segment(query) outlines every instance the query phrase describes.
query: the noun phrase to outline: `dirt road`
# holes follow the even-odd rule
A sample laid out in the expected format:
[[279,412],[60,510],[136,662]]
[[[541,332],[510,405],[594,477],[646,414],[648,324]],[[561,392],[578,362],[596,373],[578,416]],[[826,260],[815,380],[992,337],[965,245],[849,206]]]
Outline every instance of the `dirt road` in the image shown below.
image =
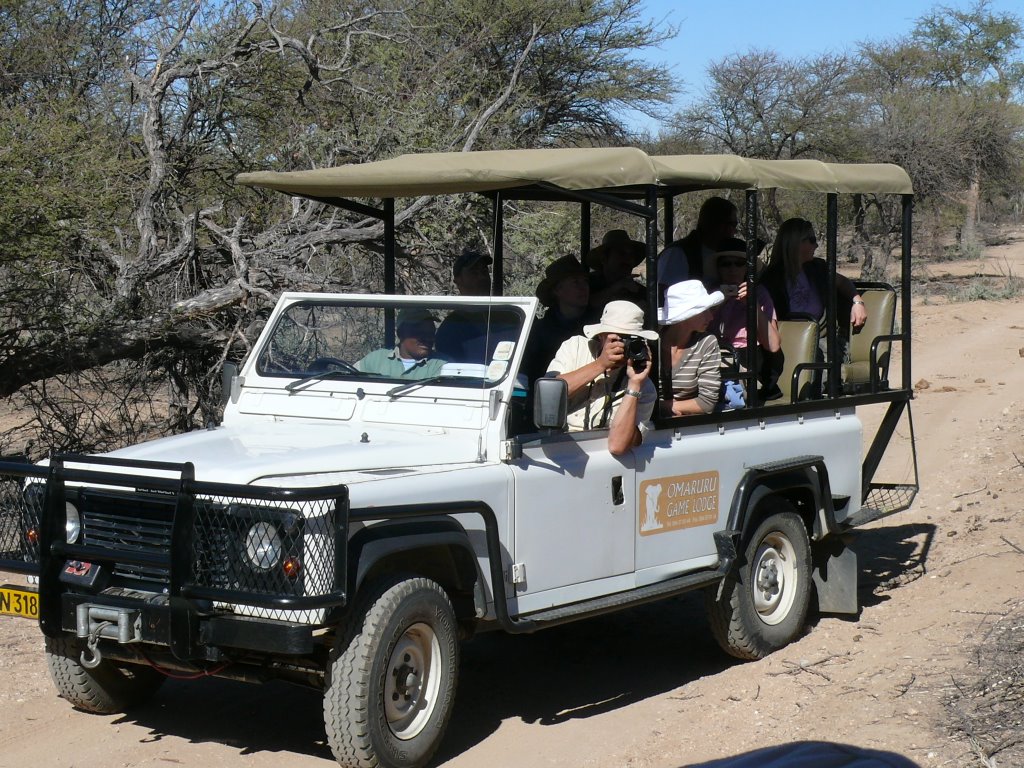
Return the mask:
[[[1024,489],[1024,350],[1024,313],[1016,302],[916,305],[913,379],[921,385],[913,410],[919,445],[922,491],[912,509],[858,531],[853,542],[860,556],[862,613],[856,619],[818,618],[800,641],[762,661],[742,664],[721,654],[709,636],[698,595],[529,636],[482,636],[465,645],[457,709],[437,763],[454,768],[518,766],[675,767],[768,745],[811,739],[838,741],[900,753],[925,766],[963,766],[973,762],[970,744],[949,732],[942,698],[971,671],[973,645],[1024,601],[1024,531],[1019,499]],[[27,621],[0,616],[0,766],[279,766],[330,766],[317,694],[281,683],[259,687],[215,680],[169,681],[151,704],[129,716],[103,717],[78,712],[56,697],[47,677],[37,628]],[[1024,272],[1024,244],[1009,249],[1015,275]],[[905,454],[886,463],[897,476],[910,469]]]

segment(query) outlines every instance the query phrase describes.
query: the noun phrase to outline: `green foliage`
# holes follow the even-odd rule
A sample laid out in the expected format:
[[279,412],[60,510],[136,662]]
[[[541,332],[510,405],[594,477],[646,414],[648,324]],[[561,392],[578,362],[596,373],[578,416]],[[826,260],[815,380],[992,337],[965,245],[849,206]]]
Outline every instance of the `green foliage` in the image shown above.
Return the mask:
[[[644,63],[641,52],[675,32],[643,20],[641,0],[500,0],[389,0],[372,6],[347,0],[285,0],[273,6],[240,0],[204,4],[183,0],[11,0],[0,5],[0,225],[0,394],[30,391],[40,422],[64,425],[50,436],[63,446],[93,446],[81,433],[101,427],[82,416],[90,404],[63,396],[79,382],[119,394],[127,387],[156,403],[170,396],[168,429],[184,429],[213,415],[216,373],[223,358],[241,356],[278,292],[288,289],[366,290],[381,287],[380,224],[356,214],[233,185],[235,173],[259,169],[294,170],[385,158],[408,152],[623,142],[622,115],[637,110],[656,115],[674,92],[667,68]],[[399,285],[404,290],[449,291],[452,258],[466,245],[487,248],[492,236],[488,201],[467,196],[425,201],[398,201]],[[530,292],[546,260],[579,244],[567,217],[546,217],[524,204],[509,218],[505,246],[522,263],[505,275],[511,288]],[[141,380],[120,375],[125,360],[154,373]],[[63,388],[34,385],[57,375],[67,376]]]

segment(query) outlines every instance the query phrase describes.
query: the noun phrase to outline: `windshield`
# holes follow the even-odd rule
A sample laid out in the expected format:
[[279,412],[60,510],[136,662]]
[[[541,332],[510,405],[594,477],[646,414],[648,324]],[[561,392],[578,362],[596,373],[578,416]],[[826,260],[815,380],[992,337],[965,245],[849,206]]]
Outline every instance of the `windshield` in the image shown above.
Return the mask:
[[443,381],[445,385],[492,386],[506,379],[521,338],[525,315],[520,308],[503,303],[456,304],[442,299],[408,303],[332,300],[318,301],[305,300],[290,306],[280,315],[259,352],[255,369],[260,376],[299,379],[288,387],[298,389],[321,379],[342,380],[348,379],[392,381],[401,384],[417,381]]

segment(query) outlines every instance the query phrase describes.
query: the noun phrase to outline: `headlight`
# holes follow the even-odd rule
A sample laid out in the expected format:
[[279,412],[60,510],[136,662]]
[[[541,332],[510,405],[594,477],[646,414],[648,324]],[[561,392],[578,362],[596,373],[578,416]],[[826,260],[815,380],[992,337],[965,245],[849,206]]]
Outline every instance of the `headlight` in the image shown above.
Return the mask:
[[264,571],[269,570],[278,564],[281,558],[282,550],[282,541],[276,525],[269,522],[257,522],[250,527],[246,535],[244,551],[249,562],[254,568]]
[[81,522],[79,513],[76,507],[70,502],[66,502],[66,538],[68,543],[76,543],[81,533]]

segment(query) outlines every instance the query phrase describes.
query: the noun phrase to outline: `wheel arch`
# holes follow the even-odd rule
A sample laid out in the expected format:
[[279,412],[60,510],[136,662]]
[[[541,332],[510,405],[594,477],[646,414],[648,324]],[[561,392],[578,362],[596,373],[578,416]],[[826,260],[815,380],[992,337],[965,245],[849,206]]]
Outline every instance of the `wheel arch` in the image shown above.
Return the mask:
[[840,536],[841,530],[836,520],[836,510],[830,488],[827,466],[821,456],[807,456],[748,468],[737,487],[730,509],[729,530],[736,539],[737,552],[743,552],[743,542],[770,512],[773,499],[784,499],[791,503],[807,527],[813,555],[813,570],[814,594],[820,611],[826,613],[855,614],[859,611],[857,596],[858,569],[856,554]]
[[468,534],[462,526],[452,518],[440,518],[390,523],[386,522],[368,526],[354,535],[348,544],[350,552],[348,582],[351,586],[350,592],[354,597],[366,586],[390,574],[398,573],[422,576],[435,581],[448,593],[459,620],[476,618],[474,595],[482,578]]
[[826,466],[821,456],[806,456],[769,464],[748,467],[735,490],[730,507],[727,528],[739,534],[741,539],[760,523],[773,499],[780,498],[789,502],[805,522],[812,542],[820,540],[838,530]]

